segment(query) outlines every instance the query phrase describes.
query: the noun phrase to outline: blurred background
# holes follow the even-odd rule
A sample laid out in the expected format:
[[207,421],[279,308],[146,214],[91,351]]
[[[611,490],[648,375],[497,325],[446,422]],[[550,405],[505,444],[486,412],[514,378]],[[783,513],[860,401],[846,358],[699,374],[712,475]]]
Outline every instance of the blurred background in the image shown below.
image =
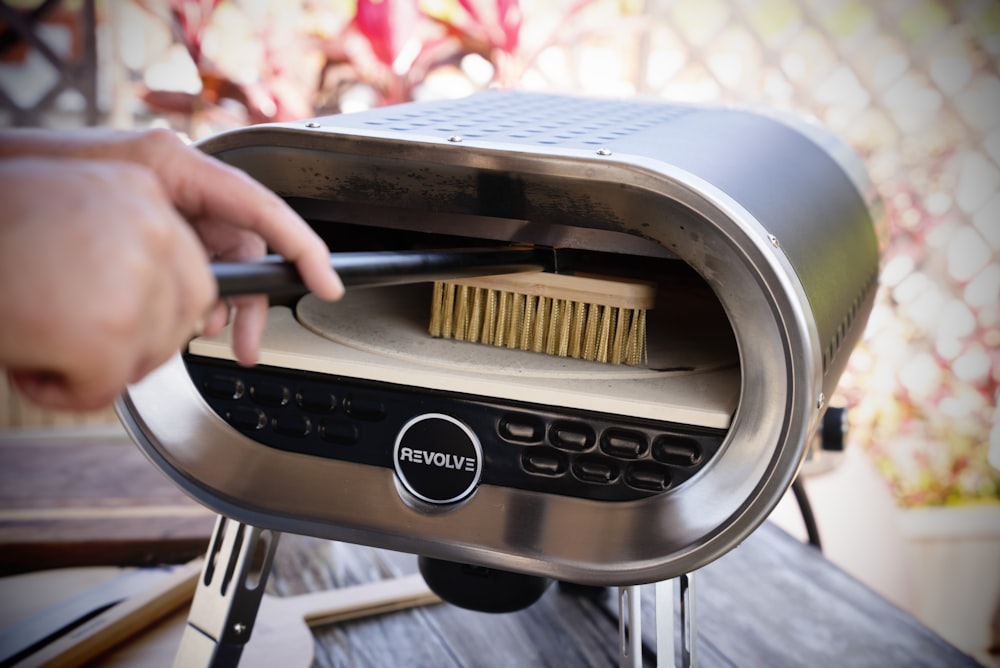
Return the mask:
[[[883,202],[881,289],[864,341],[854,355],[836,401],[849,408],[848,444],[842,453],[816,453],[803,472],[829,558],[986,664],[999,665],[998,609],[1000,586],[1000,412],[1000,8],[994,0],[406,0],[11,0],[0,3],[0,125],[170,127],[194,140],[242,125],[348,112],[411,100],[458,97],[492,86],[616,97],[641,96],[683,102],[764,106],[813,116],[847,141],[864,160]],[[38,411],[0,384],[0,437],[32,430],[114,430],[117,419],[110,412],[80,415]],[[797,507],[783,501],[772,517],[794,534],[804,533]]]

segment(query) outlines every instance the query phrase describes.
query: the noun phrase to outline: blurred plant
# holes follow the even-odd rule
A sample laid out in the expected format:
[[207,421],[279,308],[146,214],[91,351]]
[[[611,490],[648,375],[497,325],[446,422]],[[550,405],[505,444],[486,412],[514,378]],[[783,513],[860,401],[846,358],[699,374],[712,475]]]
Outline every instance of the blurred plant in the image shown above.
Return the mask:
[[232,3],[218,0],[135,0],[145,11],[166,21],[175,39],[186,51],[197,72],[201,87],[196,93],[145,87],[138,96],[154,112],[177,115],[190,121],[198,120],[222,127],[273,121],[291,120],[311,115],[311,91],[305,91],[290,84],[288,73],[301,53],[295,49],[295,40],[290,40],[266,21],[257,21],[255,37],[259,44],[260,57],[253,78],[245,80],[207,54],[206,44],[221,31],[232,15],[219,18],[220,13],[239,11]]
[[[447,33],[459,41],[462,53],[478,55],[492,66],[491,84],[506,88],[517,85],[526,70],[546,48],[558,44],[567,44],[570,40],[568,33],[574,26],[574,21],[583,10],[594,4],[594,0],[572,0],[547,4],[548,17],[539,12],[527,18],[518,0],[452,0],[438,3],[428,15],[447,29]],[[524,29],[530,18],[535,29],[529,36]]]
[[[447,70],[465,79],[467,87],[496,86],[511,87],[519,83],[524,71],[544,49],[556,43],[572,25],[572,19],[594,0],[573,0],[547,5],[545,25],[532,40],[526,40],[523,29],[528,21],[518,0],[394,0],[358,0],[355,16],[342,33],[328,37],[322,45],[327,59],[319,94],[323,111],[339,111],[341,97],[354,86],[368,86],[374,93],[373,105],[392,104],[412,100],[431,74]],[[467,56],[478,56],[490,73],[485,76],[471,76],[463,68]]]
[[[175,115],[191,124],[193,118],[212,126],[210,130],[269,121],[284,121],[343,111],[349,97],[352,108],[394,104],[414,99],[433,74],[451,74],[451,89],[443,94],[462,94],[487,86],[510,87],[519,84],[525,71],[547,47],[564,42],[573,29],[573,19],[594,0],[562,0],[539,7],[529,39],[524,29],[528,22],[519,0],[360,0],[347,4],[334,0],[303,0],[281,4],[214,0],[134,0],[137,5],[168,24],[176,43],[182,46],[197,73],[200,85],[196,92],[143,88],[138,97],[155,113]],[[476,61],[470,71],[468,56]]]
[[864,445],[900,505],[906,507],[1000,501],[1000,473],[988,462],[989,440],[1000,391],[1000,304],[996,298],[1000,287],[1000,260],[973,223],[963,223],[956,213],[955,183],[972,151],[947,150],[928,168],[882,185],[888,227],[880,290],[864,341],[854,355],[842,386],[854,406],[851,412],[853,440]]
[[358,86],[367,86],[373,93],[372,105],[381,106],[412,100],[416,89],[432,71],[449,64],[456,64],[463,55],[458,44],[428,20],[416,0],[357,0],[355,13],[343,30],[317,42],[326,59],[317,92],[318,106],[325,112],[342,111],[341,100],[347,91]]
[[524,18],[518,0],[458,0],[458,3],[443,3],[432,17],[442,25],[462,46],[462,51],[478,55],[493,66],[493,81],[499,85],[508,87],[516,83],[520,74],[517,59],[518,48],[521,44],[521,30]]

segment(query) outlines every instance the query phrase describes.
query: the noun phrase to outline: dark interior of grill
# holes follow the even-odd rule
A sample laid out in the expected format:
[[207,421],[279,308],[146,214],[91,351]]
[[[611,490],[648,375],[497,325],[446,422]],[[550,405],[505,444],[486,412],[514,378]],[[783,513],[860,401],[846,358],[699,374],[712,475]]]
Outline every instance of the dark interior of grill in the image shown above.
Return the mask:
[[[689,341],[696,359],[712,358],[712,366],[735,365],[738,358],[735,339],[723,308],[706,282],[685,262],[668,254],[660,257],[584,248],[573,248],[573,265],[566,272],[651,282],[657,285],[657,305],[648,313],[649,355],[644,367],[652,370],[678,372],[699,370],[697,364],[678,363],[677,357],[662,349],[660,332],[671,331],[673,341],[679,336]],[[501,247],[524,242],[516,237],[506,240],[437,232],[428,232],[330,220],[310,220],[311,224],[333,252]],[[372,220],[385,220],[388,216],[372,208]],[[534,222],[531,227],[533,237],[544,225]],[[495,226],[495,219],[489,219],[487,223]],[[316,205],[304,206],[307,211]]]

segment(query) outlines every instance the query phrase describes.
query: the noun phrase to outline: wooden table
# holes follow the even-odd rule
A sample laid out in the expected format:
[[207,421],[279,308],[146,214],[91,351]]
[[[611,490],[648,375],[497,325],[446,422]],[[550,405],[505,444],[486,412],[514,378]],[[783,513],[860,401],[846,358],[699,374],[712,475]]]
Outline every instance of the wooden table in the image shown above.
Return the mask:
[[[918,622],[830,563],[818,551],[797,541],[774,524],[766,523],[740,546],[696,574],[695,599],[698,665],[706,667],[787,667],[818,666],[937,668],[979,665]],[[317,666],[391,666],[547,666],[604,667],[618,665],[617,595],[612,588],[595,597],[579,594],[556,584],[533,606],[519,612],[495,615],[437,605],[315,630]],[[282,596],[416,571],[414,556],[285,534],[278,550],[269,589]],[[656,666],[652,585],[643,590],[644,665]]]
[[[698,664],[707,667],[849,666],[946,668],[979,665],[914,619],[827,561],[817,550],[794,539],[772,523],[766,523],[743,544],[696,574],[695,602]],[[193,547],[206,541],[212,518],[170,486],[130,444],[112,438],[107,443],[80,443],[77,447],[35,439],[29,442],[0,440],[0,511],[7,513],[0,525],[4,569],[9,573],[36,566],[164,560],[188,558]],[[617,666],[618,657],[617,590],[597,590],[585,594],[554,584],[537,604],[516,613],[485,614],[440,604],[314,629],[316,666],[366,667]],[[267,591],[283,596],[360,583],[416,571],[416,558],[411,555],[287,534],[281,537]],[[643,588],[644,664],[656,665],[652,585]]]

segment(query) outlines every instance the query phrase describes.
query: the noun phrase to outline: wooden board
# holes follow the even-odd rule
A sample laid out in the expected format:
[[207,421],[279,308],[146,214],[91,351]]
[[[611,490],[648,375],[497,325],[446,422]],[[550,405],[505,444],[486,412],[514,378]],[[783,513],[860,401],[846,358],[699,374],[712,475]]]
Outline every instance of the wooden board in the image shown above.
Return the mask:
[[182,492],[155,469],[125,434],[102,429],[91,433],[82,428],[71,430],[38,430],[27,432],[0,432],[0,574],[5,575],[35,569],[93,565],[138,565],[185,562],[205,552],[215,516]]
[[[767,523],[743,545],[698,573],[695,595],[698,664],[704,667],[783,666],[814,666],[963,668],[978,665],[911,617],[827,562],[819,553]],[[371,667],[393,665],[421,667],[455,666],[571,666],[598,667],[617,665],[617,607],[613,589],[591,591],[586,595],[554,583],[535,606],[510,614],[484,614],[441,604],[415,608],[316,627],[312,636],[276,643],[268,626],[288,620],[262,611],[260,631],[246,648],[241,665],[323,666]],[[295,600],[303,594],[384,580],[416,571],[416,560],[412,555],[285,534],[278,549],[274,570],[267,586],[270,600]],[[170,665],[185,620],[181,612],[100,657],[93,666]],[[643,591],[643,666],[655,666],[653,602],[651,591]]]
[[[827,561],[816,551],[767,522],[738,548],[696,573],[697,652],[700,666],[890,666],[959,668],[978,665],[930,630]],[[66,443],[4,440],[0,449],[0,500],[3,567],[10,572],[49,564],[82,565],[110,556],[111,562],[169,560],[172,551],[203,552],[214,519],[162,477],[127,440]],[[618,663],[617,601],[610,589],[603,598],[582,597],[554,584],[535,606],[515,613],[494,615],[439,605],[314,628],[315,666],[373,666],[612,666]],[[267,591],[274,596],[288,596],[377,580],[417,571],[414,555],[285,534],[281,538]],[[651,587],[644,587],[643,614],[644,664],[653,666],[654,623]],[[168,655],[174,641],[164,625],[152,630]],[[184,615],[176,615],[171,624],[181,624]]]
[[[115,569],[104,567],[57,569],[0,578],[0,611],[4,612],[0,625],[0,661],[3,665],[65,667],[81,665],[166,667],[172,665],[186,631],[186,613],[204,563],[200,559],[170,568]],[[282,597],[264,594],[240,667],[311,666],[315,642],[309,626],[386,614],[416,606],[440,604],[440,599],[430,591],[420,574],[380,579],[356,585]]]
[[[906,613],[898,609],[823,558],[819,552],[768,523],[735,550],[698,572],[695,595],[698,661],[702,667],[783,666],[789,667],[838,665],[879,668],[890,666],[953,668],[978,665]],[[614,666],[618,659],[617,599],[612,588],[595,600],[554,584],[535,606],[511,614],[487,614],[441,605],[314,629],[316,666],[350,666],[360,668],[391,665],[424,666]],[[415,571],[415,557],[388,551],[286,535],[279,547],[269,590],[284,596],[325,587],[341,586]],[[656,666],[652,586],[647,586],[643,598],[644,665]]]

